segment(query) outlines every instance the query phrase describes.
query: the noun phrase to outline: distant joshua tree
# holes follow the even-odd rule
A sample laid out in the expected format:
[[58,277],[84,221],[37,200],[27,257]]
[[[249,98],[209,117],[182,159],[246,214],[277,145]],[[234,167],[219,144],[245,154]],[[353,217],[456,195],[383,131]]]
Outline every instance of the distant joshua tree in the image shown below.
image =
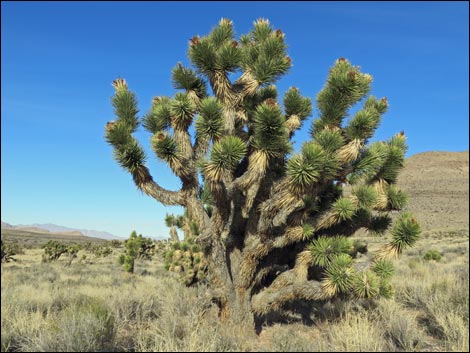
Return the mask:
[[151,259],[152,254],[155,247],[155,245],[151,239],[143,237],[141,234],[139,236],[134,230],[128,239],[124,241],[124,246],[125,248],[124,253],[119,256],[118,261],[122,265],[124,270],[130,273],[134,273],[134,265],[136,259]]
[[190,219],[188,214],[186,211],[185,214],[176,216],[172,214],[167,214],[165,217],[165,222],[166,226],[170,228],[170,239],[173,241],[179,242],[179,238],[176,228],[183,230],[184,236],[184,240],[187,241],[199,235],[199,230],[195,222]]
[[43,246],[44,250],[44,253],[42,257],[42,262],[49,262],[56,261],[64,254],[68,255],[68,262],[63,266],[67,267],[72,264],[73,259],[77,258],[78,251],[84,247],[80,244],[76,243],[78,244],[66,245],[61,243],[57,241],[49,241]]
[[4,243],[2,239],[1,241],[1,263],[6,263],[12,261],[16,261],[16,260],[13,256],[17,254],[16,248],[17,247],[13,245],[8,243]]
[[[189,42],[188,54],[193,69],[178,63],[172,72],[173,86],[181,91],[171,97],[155,96],[149,113],[139,120],[136,96],[121,77],[112,82],[115,92],[112,101],[117,119],[106,125],[106,139],[113,147],[116,161],[131,174],[138,189],[165,205],[182,206],[200,231],[197,241],[207,262],[208,275],[213,299],[219,306],[221,320],[254,324],[256,319],[295,300],[324,301],[338,297],[371,298],[392,295],[390,280],[393,270],[390,260],[415,243],[420,233],[420,225],[410,213],[404,212],[391,219],[391,213],[401,211],[408,198],[396,185],[397,176],[404,163],[406,148],[404,133],[399,133],[385,141],[369,142],[388,107],[388,99],[370,96],[372,77],[344,58],[337,59],[330,69],[324,86],[316,97],[317,116],[310,129],[310,139],[294,152],[292,140],[295,133],[312,113],[312,102],[293,86],[279,99],[275,83],[293,65],[286,53],[285,34],[264,19],[257,20],[249,33],[236,39],[231,21],[223,18],[207,36],[195,36]],[[181,182],[181,190],[169,191],[158,184],[147,168],[145,152],[133,135],[140,123],[152,134],[151,145],[157,157],[166,163]],[[354,258],[357,252],[349,237],[362,228],[381,235],[389,230],[390,242],[359,267]],[[348,111],[362,100],[362,106],[348,118]]]

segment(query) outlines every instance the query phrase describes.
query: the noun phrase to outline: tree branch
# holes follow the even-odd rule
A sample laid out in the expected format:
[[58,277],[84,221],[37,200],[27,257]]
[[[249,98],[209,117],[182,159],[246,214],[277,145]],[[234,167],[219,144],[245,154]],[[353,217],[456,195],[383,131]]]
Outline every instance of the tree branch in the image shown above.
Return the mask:
[[149,172],[148,168],[142,165],[132,173],[134,181],[138,188],[151,197],[165,205],[176,205],[185,206],[186,202],[183,192],[180,191],[176,192],[167,190],[163,188],[155,182]]
[[274,290],[270,286],[253,296],[252,301],[252,307],[254,312],[259,315],[265,314],[272,310],[278,310],[285,304],[296,299],[315,300],[320,300],[324,299],[321,288],[321,282],[312,280],[298,283],[294,282],[284,287],[277,288]]

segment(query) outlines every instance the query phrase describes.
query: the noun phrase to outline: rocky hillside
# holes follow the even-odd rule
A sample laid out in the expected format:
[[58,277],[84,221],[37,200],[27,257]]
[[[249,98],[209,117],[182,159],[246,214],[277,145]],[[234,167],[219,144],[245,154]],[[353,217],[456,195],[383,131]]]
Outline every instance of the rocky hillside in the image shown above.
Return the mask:
[[428,152],[417,154],[407,159],[398,180],[398,185],[409,194],[410,200],[407,208],[415,214],[420,221],[424,230],[454,230],[469,229],[469,151],[464,152]]

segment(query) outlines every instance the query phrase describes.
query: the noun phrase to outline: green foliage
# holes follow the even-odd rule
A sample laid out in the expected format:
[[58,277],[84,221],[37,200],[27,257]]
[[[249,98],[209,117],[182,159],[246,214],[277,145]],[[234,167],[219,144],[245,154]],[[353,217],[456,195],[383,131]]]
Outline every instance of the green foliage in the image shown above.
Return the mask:
[[357,199],[358,203],[358,207],[367,210],[372,209],[375,204],[377,199],[377,195],[375,191],[372,186],[366,185],[362,185],[358,187],[353,189],[353,195],[355,195]]
[[378,296],[380,293],[380,287],[381,283],[379,277],[373,272],[369,271],[365,271],[365,272],[358,274],[354,279],[353,287],[353,291],[356,296],[360,298],[372,298]]
[[151,257],[155,247],[155,245],[151,239],[143,237],[141,234],[139,236],[134,230],[128,239],[124,241],[124,253],[119,255],[118,261],[123,267],[126,272],[133,273],[134,271],[134,267],[135,259],[151,259]]
[[277,104],[263,102],[257,106],[253,119],[253,139],[252,146],[256,149],[266,152],[269,156],[282,157],[291,150],[288,134],[285,124],[285,118]]
[[353,248],[353,253],[355,254],[358,252],[362,254],[363,254],[367,253],[368,249],[368,246],[366,242],[361,240],[355,239],[357,240],[354,240],[352,248]]
[[212,164],[221,169],[221,170],[232,171],[236,168],[240,161],[245,155],[247,150],[245,144],[239,137],[233,136],[226,136],[218,142],[214,144],[211,153],[210,159]]
[[44,252],[42,256],[42,262],[49,262],[56,261],[64,254],[68,255],[69,259],[65,266],[70,266],[73,260],[73,259],[77,258],[77,253],[84,247],[78,243],[76,244],[66,245],[57,241],[50,240],[43,246]]
[[327,237],[323,236],[314,240],[308,247],[308,249],[310,252],[312,260],[312,264],[317,266],[326,267],[330,265],[335,258],[342,254],[347,254],[350,252],[352,245],[351,241],[345,237],[339,236],[331,237]]
[[173,127],[182,130],[186,130],[192,121],[193,115],[196,109],[196,106],[186,93],[176,93],[174,99],[170,103],[171,122]]
[[168,227],[171,227],[176,226],[176,219],[174,215],[172,214],[166,214],[164,221],[165,221],[165,225]]
[[320,172],[313,166],[300,154],[297,154],[292,157],[288,161],[286,173],[290,178],[292,184],[297,190],[303,191],[314,183],[318,181],[318,179]]
[[342,222],[343,221],[350,220],[354,215],[356,211],[356,207],[353,202],[353,201],[348,198],[339,198],[338,200],[333,203],[332,208]]
[[172,71],[172,81],[174,88],[178,89],[182,89],[188,91],[194,91],[200,100],[205,97],[207,93],[207,88],[205,82],[201,78],[197,76],[196,72],[188,68],[183,67],[181,63],[178,63],[176,67]]
[[376,261],[372,269],[380,278],[384,280],[390,280],[394,273],[394,269],[393,264],[389,261],[382,259]]
[[351,290],[353,284],[355,272],[350,266],[352,262],[352,258],[348,255],[343,253],[336,256],[326,269],[325,273],[326,277],[323,282],[323,290],[331,296],[336,295],[340,293],[345,293]]
[[203,282],[207,280],[207,268],[208,264],[198,246],[194,244],[192,239],[187,242],[175,242],[171,243],[170,248],[164,254],[164,268],[171,272],[177,272],[180,282],[187,286],[191,286]]
[[152,148],[156,155],[163,161],[172,162],[173,160],[178,158],[178,148],[175,140],[169,135],[163,132],[158,132],[152,136],[151,143]]
[[314,232],[314,228],[311,224],[307,223],[306,223],[302,226],[303,230],[302,232],[303,234],[303,239],[309,239],[313,236]]
[[419,224],[412,214],[408,212],[404,212],[398,217],[393,226],[391,230],[392,240],[391,245],[396,249],[399,254],[405,249],[414,245],[418,239],[421,232],[421,228]]
[[121,248],[123,244],[123,242],[119,240],[114,239],[109,242],[108,242],[110,246],[110,247],[115,248]]
[[381,109],[382,107],[374,96],[370,96],[364,104],[363,109],[359,110],[349,122],[348,126],[345,129],[346,135],[351,139],[368,139],[373,136],[373,134],[380,123],[381,115],[387,109]]
[[170,99],[167,97],[156,97],[153,104],[150,112],[143,117],[142,123],[145,129],[151,133],[154,134],[158,132],[167,130],[170,126],[170,119],[171,115],[170,106]]
[[390,185],[387,189],[387,197],[388,201],[387,208],[390,210],[395,210],[399,211],[405,207],[408,201],[408,197],[407,194],[400,190],[394,185]]
[[343,146],[345,142],[344,138],[341,133],[340,129],[331,129],[326,127],[318,131],[316,131],[313,137],[314,141],[318,143],[326,151],[332,153],[336,151]]
[[285,52],[287,47],[284,41],[284,35],[280,30],[274,31],[267,20],[261,19],[254,23],[254,28],[248,36],[241,38],[242,46],[242,63],[241,65],[244,70],[252,72],[256,79],[262,84],[266,84],[271,83],[287,72],[291,65],[291,61]]
[[373,235],[380,235],[384,234],[387,229],[388,229],[392,222],[391,218],[387,215],[378,215],[380,216],[375,216],[371,218],[370,222],[367,228]]
[[141,166],[146,163],[146,156],[144,151],[136,140],[133,139],[121,149],[115,149],[114,154],[115,158],[122,167],[132,173],[138,171]]
[[423,258],[428,261],[433,260],[437,262],[441,260],[442,256],[442,254],[437,250],[430,249],[424,254]]
[[109,246],[101,245],[96,244],[89,248],[89,252],[95,256],[96,257],[106,257],[112,254],[113,251],[112,250]]
[[137,113],[140,111],[137,108],[137,99],[135,94],[126,89],[120,89],[112,99],[112,104],[115,109],[115,113],[125,125],[130,128],[130,132],[134,132],[138,125]]
[[4,243],[2,239],[1,242],[1,263],[13,261],[16,261],[14,257],[12,257],[18,253],[18,252],[15,245],[11,243]]
[[312,103],[310,99],[306,97],[302,97],[298,89],[294,87],[292,87],[285,93],[283,101],[285,109],[285,115],[288,117],[294,115],[298,116],[302,120],[308,117],[312,112]]
[[199,116],[196,122],[196,130],[197,136],[206,136],[214,140],[218,140],[222,135],[224,122],[222,116],[222,106],[215,97],[206,97],[201,101],[199,109]]
[[315,135],[317,131],[322,130],[325,126],[330,125],[340,127],[343,117],[346,116],[346,111],[354,104],[364,97],[370,91],[370,80],[368,75],[360,73],[359,68],[353,66],[345,59],[342,58],[337,60],[335,65],[331,69],[325,86],[317,96],[317,104],[320,111],[320,118],[313,127],[313,134]]
[[120,255],[118,258],[118,261],[120,265],[122,265],[123,268],[125,272],[132,273],[134,273],[135,257],[129,255],[121,254]]
[[44,251],[43,258],[43,262],[47,262],[56,261],[60,258],[61,255],[67,253],[67,246],[57,241],[55,241],[49,240],[43,247]]

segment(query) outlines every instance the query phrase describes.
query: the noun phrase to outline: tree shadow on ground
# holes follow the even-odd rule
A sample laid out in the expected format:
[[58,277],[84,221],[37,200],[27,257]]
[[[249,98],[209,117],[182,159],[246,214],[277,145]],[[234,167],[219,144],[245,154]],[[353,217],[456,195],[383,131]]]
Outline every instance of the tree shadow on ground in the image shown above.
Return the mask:
[[373,303],[369,301],[358,301],[354,302],[337,298],[335,300],[322,302],[311,302],[303,300],[296,300],[284,306],[281,310],[271,312],[265,315],[255,317],[255,325],[256,333],[259,335],[263,329],[278,324],[285,324],[300,323],[307,326],[315,326],[320,322],[331,321],[335,321],[339,319],[348,311],[354,311],[373,306]]

